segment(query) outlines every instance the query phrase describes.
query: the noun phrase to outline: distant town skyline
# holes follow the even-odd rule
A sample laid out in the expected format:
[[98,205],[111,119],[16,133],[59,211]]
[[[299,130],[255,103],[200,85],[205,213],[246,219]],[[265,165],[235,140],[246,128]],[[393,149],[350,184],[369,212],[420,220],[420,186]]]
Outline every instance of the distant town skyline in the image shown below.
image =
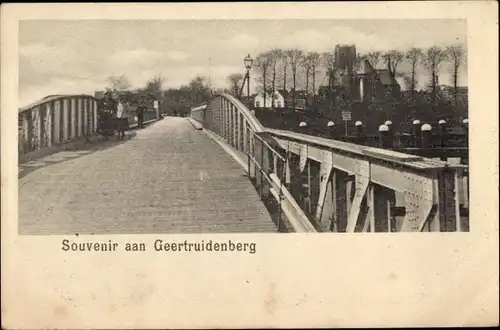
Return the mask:
[[[20,107],[51,94],[90,93],[106,88],[108,77],[114,74],[128,76],[133,88],[143,87],[149,78],[161,73],[165,80],[164,88],[177,88],[199,75],[209,77],[214,89],[227,87],[226,77],[232,73],[244,73],[243,59],[248,53],[255,58],[258,53],[275,48],[298,48],[305,51],[332,52],[337,44],[355,44],[358,52],[383,51],[394,49],[404,51],[412,47],[426,48],[435,45],[444,47],[453,44],[461,44],[467,47],[467,28],[465,20],[430,19],[426,20],[382,20],[378,19],[362,20],[285,20],[27,20],[19,22],[19,97]],[[441,84],[452,84],[452,70],[450,64],[442,64],[439,76]],[[467,63],[465,60],[459,70],[459,85],[467,86]],[[420,85],[427,84],[426,72],[421,65],[418,71]],[[400,64],[398,71],[408,73],[408,64]],[[258,73],[252,70],[253,79]],[[252,82],[252,93],[256,84]]]

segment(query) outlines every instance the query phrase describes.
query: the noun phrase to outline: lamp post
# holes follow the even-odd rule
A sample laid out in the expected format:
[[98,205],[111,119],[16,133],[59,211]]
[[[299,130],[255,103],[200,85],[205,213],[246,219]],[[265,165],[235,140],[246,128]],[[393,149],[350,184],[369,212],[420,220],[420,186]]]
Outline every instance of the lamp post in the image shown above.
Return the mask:
[[250,103],[250,70],[252,66],[253,62],[253,60],[249,53],[246,58],[245,56],[244,63],[245,67],[247,71],[246,73],[247,85],[247,94],[248,100]]

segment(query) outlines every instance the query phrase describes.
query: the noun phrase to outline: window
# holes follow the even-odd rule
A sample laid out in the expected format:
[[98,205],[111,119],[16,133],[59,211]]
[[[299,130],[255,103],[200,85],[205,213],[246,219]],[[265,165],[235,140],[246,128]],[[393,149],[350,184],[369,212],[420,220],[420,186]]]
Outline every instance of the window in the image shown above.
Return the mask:
[[254,106],[259,107],[260,107],[260,102],[258,101],[257,100],[255,104],[257,104]]

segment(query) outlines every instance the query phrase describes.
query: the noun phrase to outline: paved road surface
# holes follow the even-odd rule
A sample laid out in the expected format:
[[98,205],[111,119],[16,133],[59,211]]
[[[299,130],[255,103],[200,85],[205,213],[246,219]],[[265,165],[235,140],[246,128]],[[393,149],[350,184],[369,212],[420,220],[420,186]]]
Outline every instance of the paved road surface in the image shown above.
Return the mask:
[[110,141],[95,143],[85,150],[61,152],[22,166],[19,182],[19,234],[105,234],[239,232],[276,232],[275,226],[255,189],[246,177],[242,167],[201,131],[196,131],[186,118],[168,117],[144,129],[137,131],[137,135],[126,142]]

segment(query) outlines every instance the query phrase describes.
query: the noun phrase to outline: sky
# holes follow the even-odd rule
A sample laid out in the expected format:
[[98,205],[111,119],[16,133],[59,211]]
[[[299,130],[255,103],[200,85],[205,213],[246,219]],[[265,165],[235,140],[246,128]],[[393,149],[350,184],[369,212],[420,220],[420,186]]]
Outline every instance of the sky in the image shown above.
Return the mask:
[[[358,52],[383,51],[394,49],[404,51],[412,47],[446,46],[452,44],[463,44],[466,48],[467,34],[466,21],[433,19],[425,20],[282,20],[30,20],[20,21],[19,32],[19,89],[20,107],[52,94],[92,93],[106,88],[108,76],[126,74],[134,87],[143,87],[148,79],[160,74],[165,78],[165,87],[177,87],[188,82],[197,75],[209,76],[213,87],[227,87],[226,77],[232,73],[245,73],[243,59],[248,53],[254,57],[260,52],[275,48],[299,48],[305,51],[332,52],[336,44],[355,44]],[[440,75],[440,84],[452,84],[452,70],[450,65],[443,65]],[[467,62],[460,68],[459,85],[467,86]],[[398,71],[409,72],[408,65],[401,65]],[[423,70],[419,70],[420,75],[426,74]]]

